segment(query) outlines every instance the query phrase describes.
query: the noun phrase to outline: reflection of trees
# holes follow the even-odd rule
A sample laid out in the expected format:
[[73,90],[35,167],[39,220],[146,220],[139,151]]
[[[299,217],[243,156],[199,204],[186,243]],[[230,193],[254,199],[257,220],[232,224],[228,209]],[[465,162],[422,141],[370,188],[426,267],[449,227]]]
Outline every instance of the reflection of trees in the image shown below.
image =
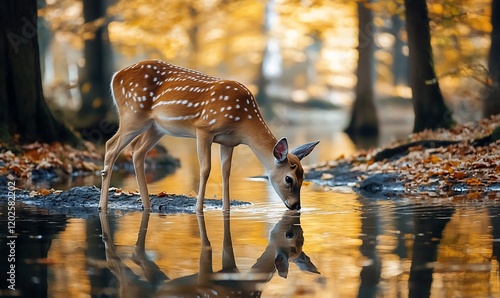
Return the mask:
[[[45,211],[25,208],[16,208],[16,214],[15,229],[17,237],[15,240],[15,276],[15,292],[11,293],[13,297],[50,297],[48,290],[48,265],[46,262],[53,238],[66,228],[67,218],[65,215],[57,215],[49,214]],[[3,226],[0,236],[0,267],[3,271],[0,275],[0,290],[5,297],[11,297],[6,290],[8,284],[6,280],[6,273],[11,263],[7,263],[10,248],[6,243],[11,239],[6,238],[6,222],[2,221]],[[6,205],[0,205],[0,214],[7,215],[7,209]]]
[[[382,248],[377,243],[382,236],[387,236],[386,226],[397,231],[398,238],[393,251],[401,261],[402,270],[397,277],[398,283],[397,288],[398,296],[405,292],[399,284],[399,280],[405,280],[408,273],[408,297],[431,297],[431,289],[437,289],[444,293],[458,291],[466,296],[489,295],[496,282],[492,283],[490,275],[495,272],[490,266],[492,261],[499,258],[500,246],[498,240],[500,236],[500,209],[497,205],[481,208],[469,206],[457,210],[453,205],[448,206],[427,204],[422,205],[418,204],[400,205],[396,202],[390,214],[383,211],[382,202],[359,198],[361,205],[361,234],[362,244],[359,250],[364,257],[358,297],[375,297],[390,281],[380,273],[384,271],[384,261],[388,259],[389,267],[391,258],[379,253],[380,249],[386,249],[387,241]],[[409,271],[405,270],[406,264],[410,264]],[[434,285],[437,273],[438,284]],[[489,214],[491,219],[486,218]]]
[[[500,265],[500,207],[496,206],[492,207],[489,207],[488,209],[490,216],[491,220],[492,232],[493,245],[492,252],[492,256]],[[500,273],[498,277],[500,278]]]
[[377,251],[377,239],[381,232],[379,220],[379,207],[375,204],[370,204],[360,197],[361,205],[361,219],[362,223],[361,228],[361,235],[362,244],[360,248],[360,252],[365,258],[363,267],[360,274],[361,281],[358,296],[359,297],[367,298],[372,297],[377,297],[378,288],[380,280],[381,268],[381,261]]
[[431,287],[433,279],[433,264],[437,259],[438,248],[443,235],[443,231],[454,212],[454,208],[448,207],[437,208],[433,206],[413,209],[414,215],[414,229],[413,233],[415,238],[413,243],[412,254],[412,258],[409,281],[409,297],[429,297],[431,292]]

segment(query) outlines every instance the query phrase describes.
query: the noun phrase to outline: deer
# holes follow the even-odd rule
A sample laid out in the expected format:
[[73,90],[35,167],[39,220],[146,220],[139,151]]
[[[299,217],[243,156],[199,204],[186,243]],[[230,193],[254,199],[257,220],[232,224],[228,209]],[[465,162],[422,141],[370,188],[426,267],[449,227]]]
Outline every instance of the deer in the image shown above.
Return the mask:
[[241,272],[236,265],[230,229],[230,212],[223,212],[224,219],[222,258],[222,269],[217,272],[213,272],[212,247],[208,236],[203,213],[198,213],[197,216],[201,247],[199,262],[199,269],[197,273],[172,279],[167,276],[153,260],[149,259],[146,252],[145,243],[150,212],[143,211],[138,237],[131,258],[142,269],[143,277],[128,267],[118,254],[111,235],[108,213],[100,213],[100,218],[107,266],[119,282],[119,297],[260,297],[265,284],[269,282],[277,271],[280,278],[287,278],[289,270],[289,262],[295,263],[301,271],[320,274],[317,268],[303,251],[304,237],[300,222],[300,212],[293,210],[287,210],[282,217],[271,231],[267,247],[251,268],[246,272]]
[[307,143],[289,151],[287,138],[277,139],[270,130],[263,117],[252,93],[242,84],[236,81],[216,78],[197,71],[182,67],[160,60],[145,60],[129,66],[115,73],[111,81],[111,91],[113,100],[119,114],[119,127],[116,133],[106,142],[100,199],[99,210],[106,211],[108,207],[108,196],[111,176],[114,164],[121,151],[130,144],[133,162],[142,203],[143,209],[150,210],[150,201],[146,179],[144,162],[147,152],[165,135],[179,137],[196,138],[200,177],[195,209],[198,213],[203,210],[206,187],[211,169],[211,148],[213,143],[220,144],[220,155],[222,170],[222,202],[223,210],[230,210],[229,180],[234,146],[242,144],[249,146],[263,166],[275,191],[288,209],[297,210],[301,208],[300,191],[304,178],[304,170],[300,161],[313,150],[319,141]]

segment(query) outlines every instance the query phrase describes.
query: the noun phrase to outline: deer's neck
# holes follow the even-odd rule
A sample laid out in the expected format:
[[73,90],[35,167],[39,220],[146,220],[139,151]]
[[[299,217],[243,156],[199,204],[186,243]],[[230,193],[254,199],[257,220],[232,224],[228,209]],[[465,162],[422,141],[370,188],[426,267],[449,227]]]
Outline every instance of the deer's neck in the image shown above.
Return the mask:
[[267,173],[268,172],[275,167],[275,160],[273,154],[273,150],[275,145],[277,141],[276,137],[271,133],[267,125],[263,125],[257,129],[254,129],[251,134],[249,139],[246,143],[257,157],[264,167]]

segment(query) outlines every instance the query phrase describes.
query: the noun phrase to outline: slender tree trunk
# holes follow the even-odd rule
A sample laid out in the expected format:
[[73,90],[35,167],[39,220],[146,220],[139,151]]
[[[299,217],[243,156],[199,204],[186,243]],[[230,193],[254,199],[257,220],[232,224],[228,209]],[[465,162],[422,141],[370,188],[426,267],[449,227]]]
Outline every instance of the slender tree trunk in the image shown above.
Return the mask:
[[489,76],[491,81],[491,85],[488,90],[484,105],[483,114],[486,117],[500,113],[500,0],[492,0],[492,9],[491,22],[492,26],[491,39],[491,45],[489,55],[489,61],[488,65],[489,69]]
[[12,146],[14,142],[27,143],[36,141],[47,142],[61,141],[75,144],[79,142],[74,134],[61,122],[55,119],[45,102],[43,95],[41,77],[39,50],[37,35],[37,2],[30,0],[19,0],[15,1],[0,1],[0,8],[0,129],[0,142]]
[[364,2],[358,2],[359,28],[358,41],[359,39],[358,50],[358,65],[356,74],[358,79],[355,90],[356,96],[352,110],[350,125],[346,128],[346,132],[351,135],[373,136],[378,135],[378,120],[376,108],[374,101],[374,94],[373,87],[374,83],[373,72],[374,63],[373,58],[374,48],[373,29],[373,15],[371,9],[367,7]]
[[[105,118],[111,107],[110,92],[109,84],[112,76],[112,61],[111,48],[107,31],[107,21],[96,28],[93,38],[85,40],[84,54],[85,60],[85,64],[80,71],[80,77],[79,82],[82,99],[82,105],[78,115],[81,121],[78,125],[80,129],[98,127],[101,120]],[[91,23],[106,16],[106,11],[109,4],[108,0],[95,1],[93,0],[83,0],[83,11],[85,23]]]
[[263,34],[266,36],[266,44],[262,55],[262,59],[261,63],[259,67],[259,72],[257,82],[257,86],[258,90],[255,98],[259,105],[263,113],[264,117],[269,120],[274,118],[274,113],[272,109],[272,103],[269,98],[268,91],[268,87],[271,83],[271,80],[265,72],[266,64],[270,61],[269,57],[271,56],[270,45],[270,39],[269,34],[272,24],[272,18],[274,13],[275,15],[274,9],[275,1],[270,0],[266,4],[264,18]]
[[401,37],[401,32],[404,26],[404,22],[398,14],[396,14],[391,17],[392,23],[392,33],[395,39],[393,50],[393,59],[391,68],[393,75],[393,84],[395,87],[400,86],[408,86],[408,58],[403,52],[403,48],[405,44]]
[[197,9],[194,5],[194,3],[191,3],[188,8],[189,11],[190,19],[194,21],[191,28],[188,29],[188,35],[190,40],[191,48],[191,56],[188,63],[189,68],[196,69],[200,66],[198,59],[200,49],[199,44],[199,40],[198,35],[200,27],[199,28],[198,17],[199,13]]
[[272,110],[272,104],[269,98],[268,92],[267,91],[270,84],[270,80],[266,76],[264,72],[264,65],[266,60],[265,58],[268,54],[267,45],[263,54],[262,61],[259,67],[259,73],[257,81],[257,86],[258,90],[255,98],[259,105],[264,115],[264,119],[270,120],[274,118],[274,114]]
[[444,102],[434,68],[428,12],[425,0],[405,0],[405,6],[406,24],[408,36],[409,58],[410,85],[412,89],[415,119],[413,132],[418,132],[426,129],[449,128],[453,126],[454,122],[451,111],[447,107]]

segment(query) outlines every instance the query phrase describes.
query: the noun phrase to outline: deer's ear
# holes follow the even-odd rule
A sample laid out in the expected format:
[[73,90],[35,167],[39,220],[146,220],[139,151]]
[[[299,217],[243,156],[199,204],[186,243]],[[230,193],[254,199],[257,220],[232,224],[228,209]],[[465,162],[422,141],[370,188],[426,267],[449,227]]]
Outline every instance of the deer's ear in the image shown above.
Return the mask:
[[301,254],[295,259],[293,261],[299,268],[300,270],[309,272],[314,273],[320,274],[316,267],[311,261],[309,257],[303,252],[301,252]]
[[288,149],[288,144],[286,138],[283,138],[279,140],[274,147],[273,152],[274,157],[276,162],[280,163],[286,160],[287,159]]
[[278,275],[284,278],[287,278],[288,272],[289,267],[288,256],[286,253],[282,252],[278,252],[275,258],[275,266],[278,272]]
[[317,142],[312,142],[305,144],[302,145],[292,150],[291,153],[295,155],[301,160],[305,157],[311,153],[311,152],[319,142],[320,141],[315,141]]

